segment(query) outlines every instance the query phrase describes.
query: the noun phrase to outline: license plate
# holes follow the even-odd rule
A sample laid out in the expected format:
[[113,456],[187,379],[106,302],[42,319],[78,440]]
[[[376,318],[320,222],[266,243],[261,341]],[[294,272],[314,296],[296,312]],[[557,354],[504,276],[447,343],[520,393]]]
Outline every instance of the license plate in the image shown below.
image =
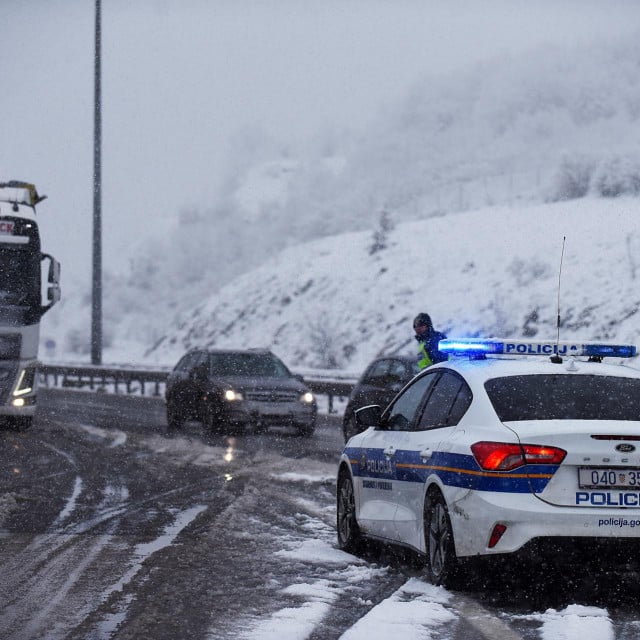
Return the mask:
[[277,416],[284,416],[288,414],[287,408],[278,403],[273,404],[275,405],[270,406],[266,405],[260,407],[260,415]]
[[632,468],[579,468],[579,487],[585,489],[597,488],[606,489],[628,489],[640,487],[640,469]]

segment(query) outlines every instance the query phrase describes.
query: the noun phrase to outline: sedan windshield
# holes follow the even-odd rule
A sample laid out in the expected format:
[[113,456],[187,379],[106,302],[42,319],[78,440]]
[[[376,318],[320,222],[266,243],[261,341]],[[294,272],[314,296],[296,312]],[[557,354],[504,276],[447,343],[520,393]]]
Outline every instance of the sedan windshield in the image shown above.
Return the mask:
[[216,376],[268,377],[286,378],[291,375],[285,365],[273,355],[269,354],[234,353],[222,353],[210,355],[210,367],[211,375]]
[[532,420],[607,420],[640,421],[640,379],[605,376],[565,375],[525,375],[496,378],[485,381],[486,391],[500,420],[504,422]]

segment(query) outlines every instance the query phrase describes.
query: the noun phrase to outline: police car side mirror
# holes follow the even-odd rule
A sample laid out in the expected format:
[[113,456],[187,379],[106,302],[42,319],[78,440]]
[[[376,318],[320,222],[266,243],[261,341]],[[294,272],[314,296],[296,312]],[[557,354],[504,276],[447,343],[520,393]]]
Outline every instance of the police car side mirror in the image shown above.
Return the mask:
[[368,427],[372,426],[375,427],[379,427],[381,423],[382,409],[379,405],[367,405],[367,406],[360,408],[355,411],[355,417],[357,425],[363,430]]

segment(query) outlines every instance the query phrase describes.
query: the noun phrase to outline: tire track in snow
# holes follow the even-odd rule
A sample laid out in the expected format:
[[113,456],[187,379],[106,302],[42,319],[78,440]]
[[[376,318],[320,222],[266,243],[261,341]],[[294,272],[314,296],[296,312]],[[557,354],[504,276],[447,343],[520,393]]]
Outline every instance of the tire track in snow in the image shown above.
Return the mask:
[[[127,571],[117,582],[106,589],[101,595],[101,604],[107,602],[115,593],[123,591],[124,587],[132,581],[141,569],[145,560],[155,553],[171,545],[177,536],[207,508],[205,505],[197,505],[179,513],[173,522],[165,528],[161,534],[154,540],[148,543],[141,543],[136,546],[132,554],[133,562]],[[117,612],[106,615],[98,625],[91,637],[97,640],[108,640],[118,626],[126,617],[128,608],[131,602],[131,598],[125,598],[124,602]]]
[[[82,572],[76,573],[75,566],[85,566],[85,559],[94,556],[103,546],[105,536],[96,536],[88,537],[79,535],[107,519],[113,518],[114,514],[126,511],[128,492],[125,487],[116,492],[110,487],[105,487],[102,499],[97,508],[99,512],[107,510],[107,514],[97,518],[88,525],[70,525],[66,531],[57,527],[45,534],[33,536],[28,544],[1,567],[2,581],[0,585],[0,629],[13,627],[8,610],[29,600],[30,604],[26,609],[32,609],[35,602],[40,603],[39,608],[45,608],[51,593],[68,590],[72,584],[68,582],[69,573],[77,578]],[[79,492],[82,482],[80,478],[76,478],[76,483],[71,497],[56,519],[53,525],[59,524],[68,517],[73,510],[71,504],[75,506],[76,488]],[[111,526],[112,531],[118,525],[115,521]]]

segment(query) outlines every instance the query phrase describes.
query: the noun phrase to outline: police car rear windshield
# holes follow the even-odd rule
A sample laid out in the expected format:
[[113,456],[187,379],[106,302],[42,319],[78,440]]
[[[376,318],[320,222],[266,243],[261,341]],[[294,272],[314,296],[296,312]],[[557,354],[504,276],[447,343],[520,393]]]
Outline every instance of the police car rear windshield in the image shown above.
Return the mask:
[[539,374],[494,378],[485,382],[486,391],[500,420],[504,422],[538,420],[607,420],[640,421],[640,379],[599,376],[573,375],[545,375]]

